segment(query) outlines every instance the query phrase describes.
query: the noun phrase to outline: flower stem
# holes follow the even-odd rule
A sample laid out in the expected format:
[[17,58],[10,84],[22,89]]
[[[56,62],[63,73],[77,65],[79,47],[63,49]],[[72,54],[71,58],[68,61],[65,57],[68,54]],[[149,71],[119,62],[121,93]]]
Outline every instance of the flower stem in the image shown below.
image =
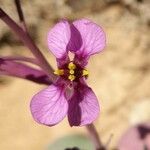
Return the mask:
[[25,62],[33,64],[39,66],[39,64],[37,60],[33,58],[21,56],[7,56],[3,57],[0,57],[0,59],[8,60],[15,61]]
[[2,19],[16,34],[19,38],[24,44],[26,46],[30,49],[32,53],[36,58],[38,61],[40,66],[50,78],[52,82],[55,82],[56,78],[57,77],[53,74],[53,70],[51,66],[50,66],[45,58],[33,41],[30,36],[27,32],[23,32],[25,31],[12,19],[0,8],[0,19]]
[[16,62],[11,60],[7,60],[2,58],[0,58],[0,75],[6,75],[14,77],[16,77],[28,80],[35,82],[39,84],[43,84],[50,85],[51,83],[50,79],[48,77],[42,70],[36,69],[22,63]]
[[91,125],[87,125],[86,127],[88,131],[91,138],[92,139],[95,146],[95,150],[106,150],[105,147],[106,146],[103,146],[102,142],[98,134],[94,125],[95,124],[89,124]]
[[22,9],[20,0],[14,0],[17,10],[20,22],[22,26],[22,29],[26,32],[27,32],[27,28],[24,16]]

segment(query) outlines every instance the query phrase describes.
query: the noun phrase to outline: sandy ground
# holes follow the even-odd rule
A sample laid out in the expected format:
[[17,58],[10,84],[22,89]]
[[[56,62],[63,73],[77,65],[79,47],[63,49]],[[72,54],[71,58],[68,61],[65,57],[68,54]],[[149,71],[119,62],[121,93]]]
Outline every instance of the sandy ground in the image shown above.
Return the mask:
[[[29,29],[34,39],[51,64],[56,68],[55,60],[53,56],[49,54],[46,42],[46,35],[49,28],[61,18],[68,18],[69,20],[73,20],[77,18],[88,18],[101,25],[105,31],[107,36],[107,46],[104,52],[91,58],[88,67],[90,74],[88,81],[98,97],[101,107],[101,113],[99,118],[95,123],[96,126],[104,142],[106,142],[111,134],[113,134],[110,149],[116,145],[120,137],[128,127],[139,122],[150,121],[150,112],[149,108],[150,102],[150,49],[150,23],[149,0],[141,1],[126,0],[113,2],[111,0],[106,1],[68,0],[52,0],[46,1],[34,0],[31,2],[27,1],[23,1],[23,5],[26,17],[27,24],[29,25]],[[44,150],[49,143],[62,136],[74,133],[86,133],[85,128],[71,128],[68,124],[67,119],[58,125],[51,128],[39,125],[33,121],[29,108],[30,100],[34,94],[44,87],[44,86],[20,79],[7,77],[0,77],[0,149],[5,150]],[[2,22],[0,22],[0,55],[8,55],[23,54],[28,56],[31,55],[26,48],[21,45],[18,40]],[[5,9],[7,13],[17,20],[17,16],[15,12],[15,8],[12,1],[6,0],[4,1],[0,0],[0,6]]]

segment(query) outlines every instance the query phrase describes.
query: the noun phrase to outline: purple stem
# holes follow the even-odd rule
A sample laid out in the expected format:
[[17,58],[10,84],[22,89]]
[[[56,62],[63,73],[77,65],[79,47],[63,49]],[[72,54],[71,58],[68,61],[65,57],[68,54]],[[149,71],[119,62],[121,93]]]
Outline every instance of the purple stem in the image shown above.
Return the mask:
[[0,59],[8,60],[17,61],[21,61],[31,63],[35,65],[39,66],[39,64],[37,60],[33,58],[26,57],[22,56],[3,56],[5,57],[0,57]]
[[41,70],[35,69],[31,67],[21,63],[16,62],[9,60],[7,60],[0,58],[0,75],[6,75],[10,76],[17,77],[29,80],[37,83],[42,84],[50,85],[51,83],[51,82],[48,76]]
[[103,146],[103,145],[98,134],[96,129],[94,125],[95,124],[89,124],[91,125],[87,125],[86,127],[88,131],[91,138],[92,139],[95,146],[95,149],[98,150],[106,150],[105,146]]
[[27,32],[27,28],[25,20],[21,6],[21,4],[20,0],[14,0],[17,10],[20,22],[22,26],[22,29],[26,32]]
[[33,54],[37,59],[39,63],[40,66],[50,78],[52,82],[55,82],[56,78],[57,77],[53,74],[53,70],[52,68],[48,63],[43,55],[38,48],[34,43],[28,33],[24,32],[22,28],[13,20],[0,8],[0,18],[12,29],[24,44],[26,46],[30,49]]

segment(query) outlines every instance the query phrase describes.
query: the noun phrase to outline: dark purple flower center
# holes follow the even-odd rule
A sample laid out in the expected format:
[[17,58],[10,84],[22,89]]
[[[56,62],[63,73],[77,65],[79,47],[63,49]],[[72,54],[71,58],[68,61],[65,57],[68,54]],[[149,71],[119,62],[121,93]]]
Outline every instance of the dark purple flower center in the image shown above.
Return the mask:
[[62,77],[67,80],[73,81],[77,81],[80,79],[78,78],[85,77],[87,78],[89,73],[88,72],[84,67],[83,69],[80,65],[73,63],[75,62],[70,61],[72,62],[70,62],[66,64],[62,67],[55,71],[54,74],[58,75]]

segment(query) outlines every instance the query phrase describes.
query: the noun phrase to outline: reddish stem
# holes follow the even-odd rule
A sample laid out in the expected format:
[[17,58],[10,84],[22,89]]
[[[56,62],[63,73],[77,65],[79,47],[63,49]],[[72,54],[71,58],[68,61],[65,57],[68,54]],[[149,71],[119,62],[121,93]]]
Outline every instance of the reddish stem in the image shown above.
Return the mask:
[[87,125],[86,127],[88,131],[91,138],[92,139],[95,146],[95,149],[98,150],[106,150],[101,141],[96,129],[94,125],[95,124],[89,124],[91,125]]
[[50,85],[51,83],[51,82],[46,74],[41,70],[36,69],[21,63],[15,62],[11,60],[6,60],[2,58],[0,58],[0,75],[6,75],[10,76],[17,77],[29,80],[37,83],[42,84]]
[[35,65],[39,66],[39,64],[36,59],[22,56],[6,56],[4,57],[0,57],[2,59],[16,61],[18,61],[31,63]]
[[20,0],[14,0],[17,10],[20,22],[22,26],[22,29],[26,32],[27,32],[27,28],[25,20],[21,6],[21,4]]
[[50,78],[53,81],[51,82],[55,82],[56,78],[57,77],[53,74],[53,70],[52,68],[48,63],[43,55],[40,51],[39,49],[34,43],[28,33],[24,32],[22,28],[12,19],[0,8],[0,18],[12,29],[24,44],[26,46],[30,49],[33,54],[37,59],[41,68],[43,69]]

